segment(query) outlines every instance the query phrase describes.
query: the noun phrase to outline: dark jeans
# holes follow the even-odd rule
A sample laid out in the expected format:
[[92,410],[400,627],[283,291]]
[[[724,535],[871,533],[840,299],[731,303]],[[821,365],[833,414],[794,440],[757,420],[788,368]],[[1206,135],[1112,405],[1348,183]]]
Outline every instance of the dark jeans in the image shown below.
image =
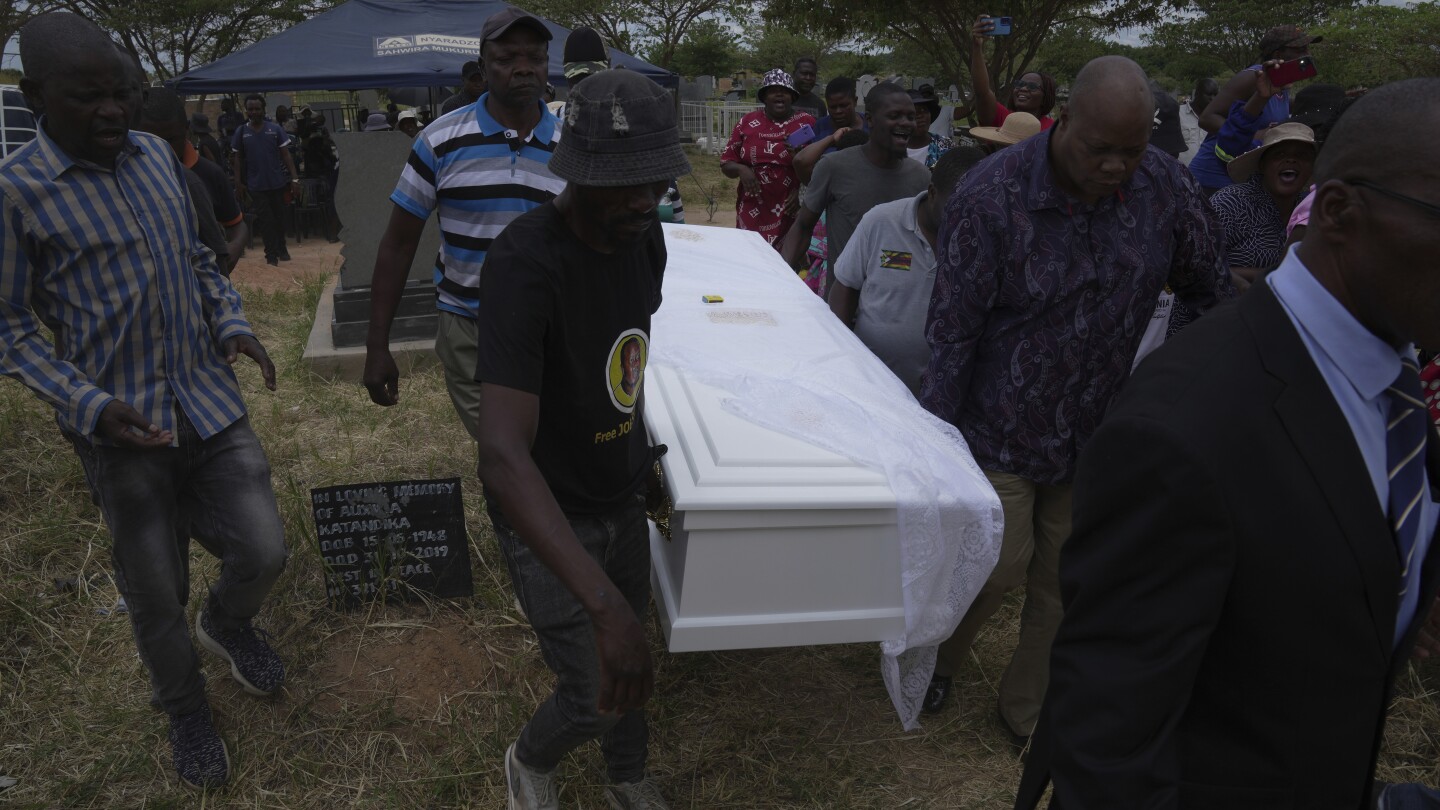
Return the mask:
[[[525,765],[542,770],[553,769],[569,751],[598,736],[611,783],[639,781],[644,776],[648,743],[648,726],[643,710],[617,715],[600,715],[597,710],[600,675],[592,623],[575,597],[530,550],[501,515],[490,512],[518,599],[537,635],[542,656],[558,680],[553,692],[540,706],[520,734],[516,754]],[[637,497],[634,503],[598,517],[570,519],[570,525],[587,553],[599,563],[643,623],[650,599],[650,557],[643,499]]]
[[179,447],[139,450],[98,445],[66,431],[85,469],[87,481],[111,533],[115,582],[127,604],[140,657],[149,672],[153,689],[152,703],[168,713],[188,713],[205,705],[204,684],[186,615],[189,592],[189,541],[192,536],[223,562],[219,578],[211,587],[207,606],[216,624],[233,629],[255,616],[284,566],[287,556],[282,525],[270,479],[270,465],[246,417],[203,442],[183,414],[177,425]]
[[288,255],[284,226],[284,198],[286,187],[274,190],[266,191],[250,190],[257,219],[257,226],[261,232],[264,245],[265,255],[267,259]]

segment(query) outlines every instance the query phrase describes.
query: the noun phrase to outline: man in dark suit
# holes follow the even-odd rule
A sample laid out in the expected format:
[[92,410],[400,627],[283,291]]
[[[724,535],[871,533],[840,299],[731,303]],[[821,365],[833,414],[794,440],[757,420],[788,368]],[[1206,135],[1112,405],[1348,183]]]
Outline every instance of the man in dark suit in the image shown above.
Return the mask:
[[[1016,807],[1035,808],[1048,781],[1055,785],[1052,808],[1368,808],[1387,703],[1437,590],[1435,482],[1440,482],[1440,449],[1419,395],[1414,344],[1440,348],[1440,167],[1432,142],[1412,135],[1440,125],[1440,78],[1390,84],[1367,95],[1337,124],[1316,165],[1317,190],[1309,232],[1279,268],[1237,302],[1200,320],[1142,364],[1080,458],[1074,493],[1074,533],[1062,551],[1060,570],[1065,616],[1053,646],[1051,681]],[[1419,109],[1425,121],[1403,120]]]

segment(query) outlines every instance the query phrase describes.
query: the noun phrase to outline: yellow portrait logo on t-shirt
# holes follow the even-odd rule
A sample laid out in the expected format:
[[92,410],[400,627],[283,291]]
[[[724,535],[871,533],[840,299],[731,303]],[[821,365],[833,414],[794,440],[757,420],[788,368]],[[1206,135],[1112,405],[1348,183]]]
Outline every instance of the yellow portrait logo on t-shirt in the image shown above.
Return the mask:
[[611,349],[607,366],[606,382],[611,401],[622,413],[632,413],[639,397],[645,368],[648,358],[648,339],[644,331],[639,329],[629,329],[619,335]]

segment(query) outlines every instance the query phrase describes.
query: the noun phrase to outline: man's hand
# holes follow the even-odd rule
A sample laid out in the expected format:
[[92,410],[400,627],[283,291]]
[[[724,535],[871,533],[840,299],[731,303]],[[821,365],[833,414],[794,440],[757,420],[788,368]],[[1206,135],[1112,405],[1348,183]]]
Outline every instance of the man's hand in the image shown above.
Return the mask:
[[372,349],[367,352],[365,369],[362,377],[362,381],[374,403],[384,406],[391,406],[398,403],[398,368],[389,349]]
[[132,449],[150,449],[168,446],[174,437],[170,431],[163,431],[130,405],[117,399],[108,403],[101,413],[96,428],[96,433],[124,447]]
[[600,672],[600,685],[597,706],[600,713],[621,713],[642,708],[653,692],[653,667],[644,630],[628,605],[617,598],[617,603],[612,609],[593,615],[593,622]]
[[739,181],[746,194],[752,196],[759,196],[761,192],[759,180],[752,167],[742,164],[737,164],[739,167]]
[[242,335],[229,338],[224,342],[224,358],[227,364],[233,365],[237,361],[239,354],[244,354],[252,358],[260,368],[267,389],[274,391],[276,387],[276,373],[275,368],[266,351],[255,337],[248,335]]

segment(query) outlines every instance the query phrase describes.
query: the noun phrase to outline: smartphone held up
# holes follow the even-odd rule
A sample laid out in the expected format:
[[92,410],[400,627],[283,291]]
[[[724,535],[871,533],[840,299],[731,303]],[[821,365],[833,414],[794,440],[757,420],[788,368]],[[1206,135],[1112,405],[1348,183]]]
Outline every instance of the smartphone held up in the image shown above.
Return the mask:
[[1012,17],[1008,16],[989,18],[990,26],[989,30],[985,32],[985,36],[1009,36],[1012,32]]
[[1299,81],[1318,75],[1318,70],[1312,56],[1306,55],[1298,58],[1275,65],[1266,66],[1265,71],[1273,86],[1277,88],[1284,87]]

